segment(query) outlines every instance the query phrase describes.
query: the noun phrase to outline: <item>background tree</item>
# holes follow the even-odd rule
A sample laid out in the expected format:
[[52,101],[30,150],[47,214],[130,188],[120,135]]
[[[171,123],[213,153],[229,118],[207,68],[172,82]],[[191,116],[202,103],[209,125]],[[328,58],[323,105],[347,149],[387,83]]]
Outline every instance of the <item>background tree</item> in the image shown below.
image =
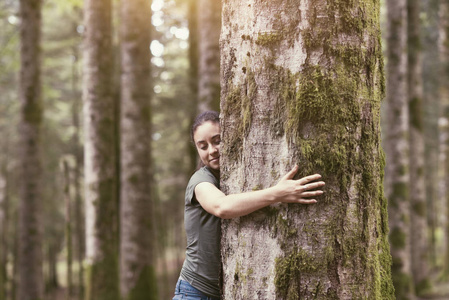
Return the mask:
[[29,300],[43,299],[41,232],[41,218],[40,214],[42,202],[41,185],[41,159],[40,155],[41,143],[40,139],[42,114],[41,91],[41,59],[40,55],[41,19],[41,0],[35,0],[27,1],[23,0],[20,3],[20,15],[21,19],[20,32],[21,47],[20,48],[21,62],[19,91],[21,106],[20,134],[21,168],[19,219],[19,264],[18,268],[19,274],[18,299]]
[[449,278],[449,89],[448,84],[443,84],[449,80],[449,0],[441,0],[439,12],[440,12],[439,35],[439,46],[440,60],[443,67],[441,69],[441,80],[440,91],[442,106],[444,109],[443,120],[445,120],[445,127],[442,128],[443,139],[441,139],[444,146],[440,148],[444,155],[442,186],[444,187],[443,199],[445,200],[446,208],[445,216],[446,220],[444,232],[445,232],[444,259],[444,269],[443,273],[444,277]]
[[411,267],[416,294],[421,295],[428,290],[430,285],[429,274],[428,234],[426,200],[425,194],[424,161],[423,111],[422,106],[423,91],[422,90],[422,50],[420,24],[420,1],[407,0],[407,23],[408,75],[408,104],[409,108],[410,152],[410,201],[411,209],[410,213],[411,227]]
[[391,255],[393,260],[392,273],[396,297],[400,299],[411,299],[413,292],[411,269],[410,227],[409,172],[409,138],[407,88],[407,1],[401,0],[399,1],[387,1],[388,20],[387,41],[387,92],[386,96],[387,108],[387,129],[385,145],[386,157],[386,171],[385,190],[388,201]]
[[7,177],[6,164],[2,163],[0,166],[0,300],[6,300],[7,282],[7,268],[6,270],[8,247],[7,238],[8,232],[7,232],[9,224],[9,207],[7,189]]
[[67,254],[66,260],[67,268],[66,276],[67,284],[67,300],[73,295],[73,255],[72,232],[72,212],[71,214],[72,208],[70,190],[70,182],[71,184],[69,166],[67,160],[63,160],[61,164],[61,171],[63,175],[64,181],[64,191],[65,213],[65,225],[66,234],[65,232],[66,241],[65,239],[66,244]]
[[153,223],[152,196],[150,186],[151,181],[150,146],[151,132],[150,103],[151,93],[150,52],[148,48],[150,41],[151,22],[148,20],[151,15],[150,2],[146,0],[121,1],[121,56],[122,64],[121,87],[121,195],[121,209],[120,278],[121,294],[123,299],[157,299],[157,294],[155,280],[154,257],[156,247],[153,232]]
[[387,238],[387,205],[382,189],[383,155],[380,146],[379,109],[384,90],[383,65],[380,41],[379,2],[375,1],[306,3],[302,1],[278,1],[246,3],[228,0],[223,2],[223,25],[221,37],[222,115],[223,144],[221,154],[221,188],[227,194],[270,187],[296,163],[300,166],[300,177],[317,172],[322,174],[326,184],[325,193],[317,205],[307,206],[282,204],[269,207],[248,216],[224,222],[222,244],[223,270],[223,298],[228,299],[368,298],[379,299],[394,299],[390,273],[391,260]]
[[441,267],[442,262],[438,254],[441,243],[437,237],[438,233],[441,229],[441,220],[442,202],[438,196],[438,172],[438,168],[439,136],[438,123],[440,110],[439,79],[439,73],[440,64],[438,50],[438,29],[439,17],[438,13],[440,0],[425,0],[421,2],[423,14],[422,26],[421,26],[423,38],[423,89],[424,117],[425,157],[426,162],[424,172],[426,180],[426,196],[428,204],[428,220],[430,231],[430,237],[429,254],[434,268],[438,265]]
[[84,23],[86,27],[84,44],[84,73],[83,96],[84,105],[85,159],[86,233],[86,254],[87,258],[86,275],[86,300],[110,300],[119,299],[118,268],[118,213],[116,189],[117,180],[116,167],[115,134],[114,130],[115,118],[112,80],[114,63],[112,49],[111,1],[98,1],[90,0],[85,2],[84,11]]
[[214,110],[218,111],[220,100],[220,58],[219,43],[221,23],[221,1],[209,0],[198,0],[198,6],[200,9],[198,13],[199,47],[199,66],[198,71],[200,75],[198,84],[199,112],[210,110]]

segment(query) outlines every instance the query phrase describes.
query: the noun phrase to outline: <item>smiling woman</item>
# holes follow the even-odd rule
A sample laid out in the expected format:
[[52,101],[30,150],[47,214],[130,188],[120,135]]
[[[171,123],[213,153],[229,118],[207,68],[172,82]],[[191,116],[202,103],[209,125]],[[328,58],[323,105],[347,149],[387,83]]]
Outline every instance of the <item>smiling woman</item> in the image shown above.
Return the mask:
[[220,165],[220,151],[221,137],[219,119],[219,113],[212,111],[206,111],[197,117],[191,129],[191,136],[199,155],[202,164],[189,181],[185,196],[185,213],[184,217],[187,240],[186,258],[176,287],[174,300],[179,299],[183,296],[198,297],[202,299],[219,299],[220,244],[221,219],[233,218],[245,215],[272,204],[280,202],[291,203],[312,204],[318,202],[313,197],[319,196],[324,192],[315,189],[323,187],[325,183],[321,181],[315,182],[322,177],[317,174],[305,177],[298,180],[292,180],[298,170],[297,166],[283,177],[277,185],[267,189],[238,194],[226,195],[219,189]]

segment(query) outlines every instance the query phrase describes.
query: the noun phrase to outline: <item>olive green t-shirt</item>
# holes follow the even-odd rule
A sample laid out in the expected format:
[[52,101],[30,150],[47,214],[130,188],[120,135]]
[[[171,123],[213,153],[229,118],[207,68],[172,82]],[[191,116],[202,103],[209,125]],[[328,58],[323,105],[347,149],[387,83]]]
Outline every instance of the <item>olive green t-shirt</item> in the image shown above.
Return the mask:
[[185,197],[185,207],[184,220],[187,239],[186,258],[181,271],[181,277],[203,293],[207,295],[219,298],[220,296],[219,288],[220,256],[221,219],[204,210],[196,199],[194,191],[196,186],[200,183],[207,182],[214,184],[219,189],[219,182],[207,167],[203,167],[193,174],[187,186]]

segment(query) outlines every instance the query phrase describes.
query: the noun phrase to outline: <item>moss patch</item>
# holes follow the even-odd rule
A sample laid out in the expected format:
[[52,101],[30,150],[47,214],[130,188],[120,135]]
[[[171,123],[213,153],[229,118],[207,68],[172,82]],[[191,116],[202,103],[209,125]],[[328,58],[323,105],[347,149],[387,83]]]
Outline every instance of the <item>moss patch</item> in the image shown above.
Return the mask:
[[231,161],[238,161],[243,146],[243,142],[249,131],[252,120],[252,101],[255,96],[257,88],[254,77],[254,74],[249,67],[246,70],[246,84],[239,87],[233,86],[231,82],[229,82],[227,88],[229,89],[222,108],[223,112],[231,122],[232,130],[224,130],[224,139],[226,139],[227,143],[223,145],[222,150],[223,154],[227,156]]
[[125,296],[124,300],[154,300],[158,299],[157,294],[158,296],[157,289],[157,279],[155,273],[154,268],[149,266],[145,266],[141,272],[138,280],[135,287],[130,291],[128,296]]
[[102,260],[90,265],[86,268],[86,300],[120,300],[119,289],[118,268],[118,264],[116,256],[110,255]]
[[[300,299],[301,289],[301,283],[300,279],[302,273],[307,273],[326,272],[326,264],[325,260],[309,254],[305,251],[301,249],[294,249],[291,254],[284,258],[280,258],[276,259],[275,266],[276,271],[275,282],[277,294],[284,299]],[[320,288],[318,284],[316,288]]]

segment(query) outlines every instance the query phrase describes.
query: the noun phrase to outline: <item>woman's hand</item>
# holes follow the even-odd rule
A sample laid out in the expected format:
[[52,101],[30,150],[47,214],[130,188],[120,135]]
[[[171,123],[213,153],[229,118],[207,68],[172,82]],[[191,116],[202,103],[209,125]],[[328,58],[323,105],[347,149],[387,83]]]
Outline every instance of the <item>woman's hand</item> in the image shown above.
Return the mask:
[[297,165],[283,177],[275,187],[276,191],[276,202],[292,203],[311,204],[317,203],[316,199],[312,198],[323,194],[323,190],[314,190],[325,185],[324,181],[318,181],[322,176],[318,174],[307,176],[297,180],[293,180],[293,179],[299,168]]

